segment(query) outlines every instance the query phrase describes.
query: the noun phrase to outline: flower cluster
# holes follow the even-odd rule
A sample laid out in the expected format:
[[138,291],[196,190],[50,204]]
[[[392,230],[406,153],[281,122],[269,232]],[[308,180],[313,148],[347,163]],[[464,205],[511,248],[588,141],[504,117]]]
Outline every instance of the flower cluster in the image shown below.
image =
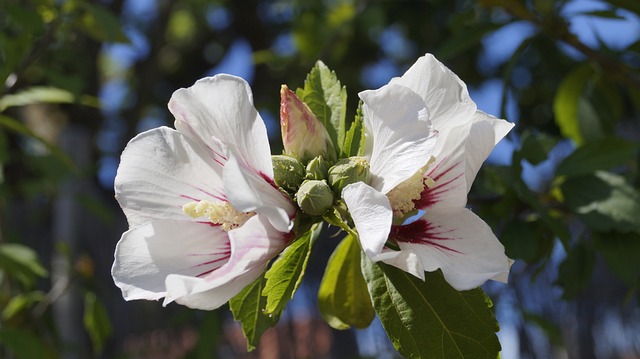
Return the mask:
[[361,92],[361,136],[350,135],[350,146],[357,142],[358,152],[344,150],[346,139],[331,136],[338,131],[327,121],[322,121],[299,96],[284,85],[281,89],[280,114],[284,154],[272,156],[264,124],[253,104],[251,91],[245,80],[225,74],[199,80],[192,87],[175,91],[168,105],[175,118],[175,129],[163,127],[138,134],[124,150],[115,183],[116,196],[129,222],[130,229],[124,233],[116,249],[112,275],[126,299],[163,299],[165,305],[173,301],[195,309],[219,308],[264,273],[272,259],[303,234],[300,223],[341,222],[341,227],[357,237],[363,251],[373,262],[385,262],[424,280],[426,273],[440,269],[448,283],[457,290],[473,289],[490,279],[506,281],[510,263],[502,246],[486,223],[466,207],[467,195],[479,168],[499,140],[507,134],[514,125],[479,111],[459,78],[431,55],[422,56],[405,74],[379,89]]

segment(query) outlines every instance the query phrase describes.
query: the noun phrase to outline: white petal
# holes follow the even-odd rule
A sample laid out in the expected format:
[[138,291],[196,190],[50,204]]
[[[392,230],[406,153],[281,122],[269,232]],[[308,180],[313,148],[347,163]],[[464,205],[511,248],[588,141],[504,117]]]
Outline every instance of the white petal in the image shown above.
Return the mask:
[[373,258],[374,261],[380,261],[392,265],[421,279],[421,280],[425,280],[425,271],[421,261],[417,254],[410,250],[404,250],[398,251],[388,250],[386,249],[380,254]]
[[222,166],[213,159],[210,153],[192,140],[176,131],[165,127],[161,127],[140,134],[131,140],[123,152],[115,180],[115,194],[129,222],[129,226],[134,227],[153,219],[165,219],[190,220],[182,211],[182,205],[195,200],[225,201],[222,179]]
[[439,134],[436,145],[433,152],[436,160],[424,174],[436,182],[433,186],[425,188],[420,199],[415,202],[417,208],[422,209],[430,208],[435,206],[458,207],[465,207],[467,199],[467,186],[465,172],[465,165],[467,153],[465,151],[471,125],[465,124],[447,130],[445,134]]
[[370,160],[372,178],[369,185],[385,194],[399,184],[413,175],[426,164],[431,154],[431,150],[435,144],[435,135],[431,130],[428,112],[422,99],[414,92],[404,87],[395,85],[387,85],[377,90],[364,91],[359,94],[364,103],[363,107],[365,120],[366,137],[365,142],[365,154]]
[[229,232],[231,247],[231,256],[228,262],[216,270],[199,278],[177,274],[169,275],[166,280],[167,294],[165,298],[164,305],[174,301],[192,308],[209,310],[217,308],[225,303],[258,277],[264,270],[269,261],[283,249],[290,239],[290,235],[277,231],[262,216],[253,216],[242,226]]
[[117,286],[120,287],[126,300],[144,299],[155,300],[162,298],[166,295],[165,282],[166,277],[171,274],[178,274],[194,277],[212,271],[224,264],[229,258],[231,248],[227,234],[220,227],[216,227],[209,224],[184,221],[161,220],[147,223],[131,229],[123,234],[121,239],[116,246],[115,259],[112,269],[112,275]]
[[363,182],[347,185],[343,190],[342,196],[349,210],[357,230],[360,242],[365,253],[373,259],[382,252],[384,245],[387,241],[392,222],[393,213],[388,198],[383,194]]
[[271,177],[273,176],[269,144],[265,125],[254,106],[250,87],[244,80],[238,77],[223,74],[201,79],[189,88],[177,90],[169,101],[169,109],[176,118],[175,125],[178,130],[204,143],[207,148],[219,150],[219,143],[230,143],[237,146],[244,161],[257,172],[262,172]]
[[478,110],[474,115],[469,137],[466,146],[466,151],[467,155],[465,172],[467,185],[467,193],[471,188],[471,186],[482,164],[487,158],[496,145],[514,126],[514,124],[494,117]]
[[408,225],[394,228],[391,234],[391,238],[396,239],[401,249],[414,251],[420,258],[426,271],[441,269],[448,283],[458,290],[468,290],[479,286],[489,279],[506,274],[509,270],[509,261],[504,252],[504,248],[484,221],[467,209],[462,208],[451,211],[430,211],[420,220]]
[[470,98],[465,84],[449,69],[430,54],[420,57],[416,62],[402,77],[392,79],[389,84],[398,84],[409,88],[422,97],[427,106],[430,113],[430,118],[435,128],[439,131],[443,131],[451,127],[455,127],[470,121],[476,110],[476,105]]
[[242,158],[236,155],[236,151],[230,149],[229,154],[229,158],[223,170],[223,178],[225,186],[225,191],[230,203],[238,210],[244,212],[250,212],[254,211],[265,215],[275,228],[283,232],[288,232],[293,228],[293,223],[292,219],[295,214],[295,207],[290,199],[284,194],[277,189],[272,179],[263,174],[253,172],[246,163],[242,163]]

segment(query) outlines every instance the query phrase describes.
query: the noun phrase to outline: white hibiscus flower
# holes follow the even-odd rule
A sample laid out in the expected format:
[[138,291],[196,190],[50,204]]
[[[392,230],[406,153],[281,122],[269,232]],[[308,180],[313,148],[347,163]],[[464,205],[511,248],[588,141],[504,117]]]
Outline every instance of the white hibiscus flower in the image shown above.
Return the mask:
[[149,130],[133,138],[123,152],[115,183],[116,196],[128,220],[130,229],[124,233],[117,246],[112,273],[115,282],[127,300],[140,299],[156,300],[164,297],[164,305],[173,301],[196,309],[213,309],[221,306],[259,276],[268,262],[284,248],[291,239],[295,206],[289,198],[278,190],[274,183],[270,150],[265,125],[254,107],[250,88],[244,80],[227,74],[198,80],[191,88],[176,90],[168,104],[176,119],[175,130],[165,127]]
[[[503,247],[485,222],[466,208],[467,195],[479,168],[495,146],[512,128],[512,124],[479,111],[469,96],[466,86],[457,76],[431,55],[427,54],[419,59],[402,77],[392,79],[390,83],[377,90],[370,90],[359,93],[364,105],[366,134],[365,143],[365,155],[371,164],[372,179],[369,185],[361,182],[346,186],[342,195],[355,223],[364,252],[375,261],[384,261],[424,279],[424,271],[442,270],[445,278],[455,289],[462,290],[475,288],[489,279],[506,280],[510,264]],[[406,225],[397,222],[417,210],[424,214],[418,220]]]

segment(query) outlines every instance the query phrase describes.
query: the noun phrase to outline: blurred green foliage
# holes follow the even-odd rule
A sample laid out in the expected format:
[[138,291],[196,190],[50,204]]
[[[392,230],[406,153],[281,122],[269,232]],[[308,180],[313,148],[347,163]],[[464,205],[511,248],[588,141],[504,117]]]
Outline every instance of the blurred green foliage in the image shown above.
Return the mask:
[[[640,10],[637,0],[603,0],[599,9],[580,13],[563,11],[574,2],[561,0],[297,1],[286,0],[260,1],[149,0],[149,13],[135,13],[132,1],[38,0],[4,0],[0,6],[0,309],[0,356],[9,358],[60,357],[71,351],[93,357],[122,355],[126,335],[153,327],[157,320],[129,327],[115,313],[122,313],[122,302],[108,275],[113,247],[126,225],[112,197],[112,190],[98,179],[102,164],[116,160],[126,142],[145,126],[143,119],[150,116],[170,125],[165,103],[176,88],[188,86],[220,64],[240,38],[252,47],[254,103],[262,113],[278,114],[280,84],[303,88],[304,77],[319,59],[335,72],[348,93],[340,92],[335,101],[348,101],[345,112],[325,120],[354,119],[358,93],[377,81],[372,70],[383,66],[388,76],[400,74],[422,54],[432,52],[475,89],[490,79],[498,79],[502,89],[501,112],[493,115],[506,117],[513,106],[519,114],[515,131],[508,138],[514,150],[510,163],[483,167],[471,192],[469,205],[492,226],[511,257],[519,261],[512,274],[510,287],[522,297],[521,281],[533,281],[545,270],[556,271],[555,286],[579,306],[597,301],[592,287],[607,285],[625,294],[602,299],[611,307],[621,310],[637,303],[640,280],[640,154],[640,33],[620,34],[627,39],[624,46],[611,46],[602,39],[587,45],[571,25],[579,18],[601,18],[610,21],[638,21]],[[53,310],[64,292],[80,292],[82,339],[90,349],[66,341],[59,335]],[[486,38],[514,24],[528,24],[532,29],[507,60],[494,60]],[[73,225],[90,227],[80,236],[95,247],[74,242],[60,249],[66,237],[55,233],[59,222],[69,220],[62,198],[72,198],[87,220],[72,217]],[[189,355],[203,358],[222,334],[210,318],[195,318],[194,313],[175,312],[170,325],[196,321],[212,339],[199,342]],[[554,345],[563,345],[571,352],[571,340],[559,338],[558,322],[522,305],[522,320],[542,328]],[[99,92],[114,81],[121,84],[122,100],[114,109],[98,103]],[[52,257],[65,258],[70,285],[54,278]],[[69,129],[80,129],[91,145],[80,148],[62,139]],[[131,47],[137,54],[129,58],[116,58],[107,50],[116,44]],[[590,348],[581,331],[577,336],[585,359]],[[158,313],[146,306],[128,303],[143,313]],[[562,144],[571,149],[569,155],[559,155]],[[246,291],[259,290],[266,284],[260,281]],[[273,152],[279,152],[279,139],[274,135]],[[73,191],[85,185],[91,188],[80,194]],[[555,256],[558,247],[566,256]]]

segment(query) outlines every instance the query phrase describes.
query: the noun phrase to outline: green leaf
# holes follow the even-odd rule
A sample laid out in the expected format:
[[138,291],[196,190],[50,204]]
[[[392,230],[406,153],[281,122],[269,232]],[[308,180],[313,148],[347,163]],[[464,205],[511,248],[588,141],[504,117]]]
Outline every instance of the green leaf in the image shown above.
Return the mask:
[[566,76],[560,85],[554,99],[553,109],[556,123],[564,136],[571,139],[579,145],[585,141],[580,126],[578,111],[580,100],[583,96],[583,90],[594,73],[593,69],[588,65],[584,65],[577,68],[572,72]]
[[347,235],[338,246],[329,259],[318,293],[319,309],[326,322],[333,328],[343,330],[351,327],[362,328],[368,327],[374,317],[374,311],[367,290],[367,286],[362,275],[360,263],[361,249],[355,236]]
[[482,39],[488,34],[500,28],[503,25],[490,23],[483,23],[470,27],[468,26],[456,32],[449,38],[445,41],[435,53],[439,59],[443,61],[449,59],[454,58],[467,50],[479,45]]
[[599,171],[592,175],[588,175],[570,178],[560,186],[566,203],[578,216],[587,227],[599,231],[605,231],[616,230],[622,232],[628,232],[633,231],[640,234],[640,222],[637,217],[640,212],[640,194],[621,176],[609,172]]
[[322,229],[322,225],[315,225],[312,229],[304,234],[285,249],[271,267],[265,274],[266,284],[261,294],[267,298],[265,313],[279,316],[285,308],[287,304],[293,297],[303,278],[311,252],[312,246]]
[[125,43],[129,41],[126,35],[124,34],[122,25],[119,18],[109,10],[103,6],[86,2],[82,2],[81,5],[85,11],[78,24],[80,29],[95,40],[101,42],[116,42]]
[[640,282],[640,253],[640,235],[636,233],[624,233],[610,232],[608,233],[598,234],[594,236],[594,240],[595,247],[602,255],[608,265],[615,274],[631,287],[637,286]]
[[265,315],[266,299],[262,294],[266,281],[264,274],[252,283],[246,287],[238,294],[229,301],[229,306],[235,320],[241,322],[243,332],[247,341],[247,350],[251,351],[254,350],[262,335],[268,328],[274,326],[279,320],[279,315]]
[[70,92],[65,90],[53,87],[35,86],[14,94],[4,95],[0,100],[0,113],[10,107],[21,106],[37,103],[73,103],[75,99],[74,95]]
[[558,139],[541,133],[539,134],[534,134],[529,131],[525,131],[522,136],[520,152],[523,158],[534,165],[538,164],[547,159],[548,152],[558,143]]
[[362,105],[362,101],[360,101],[355,118],[345,136],[344,144],[341,149],[341,157],[348,157],[360,155],[364,147],[363,122]]
[[34,304],[43,301],[46,297],[45,293],[41,291],[31,291],[33,292],[21,293],[16,295],[11,298],[2,312],[2,318],[7,321],[25,309]]
[[84,326],[88,333],[91,340],[93,349],[95,354],[99,354],[102,353],[105,344],[112,332],[112,328],[106,308],[103,303],[99,300],[93,292],[88,292],[85,296],[85,304],[83,320]]
[[346,129],[346,103],[347,97],[346,88],[341,85],[335,73],[328,68],[323,62],[318,61],[307,77],[304,84],[304,88],[296,90],[296,95],[305,102],[316,116],[323,124],[327,130],[335,148],[338,149],[343,146]]
[[503,231],[500,236],[500,241],[505,245],[506,253],[509,258],[517,258],[525,260],[528,263],[534,262],[538,254],[539,243],[539,239],[533,227],[528,223],[517,219],[508,221]]
[[43,268],[39,261],[36,252],[24,245],[12,243],[0,244],[0,267],[6,270],[10,277],[12,276],[27,286],[33,285],[37,277],[47,277],[47,272],[44,267]]
[[9,353],[13,353],[17,359],[48,358],[54,357],[48,351],[41,338],[33,332],[25,330],[6,327],[0,328],[0,341],[5,347],[9,349]]
[[584,242],[580,242],[569,250],[565,259],[559,267],[557,283],[564,289],[563,298],[568,299],[573,299],[583,290],[587,287],[590,281],[595,262],[595,256],[593,250],[585,245]]
[[35,133],[28,127],[21,122],[13,118],[0,114],[0,126],[4,127],[14,132],[34,139],[44,144],[46,148],[71,170],[75,173],[80,172],[72,159],[68,156],[59,148],[45,139]]
[[491,310],[492,303],[480,288],[459,292],[452,288],[445,280],[440,272],[426,273],[426,281],[421,280],[397,268],[381,263],[373,263],[366,256],[362,256],[362,268],[376,312],[384,328],[395,347],[404,357],[419,358],[479,358],[496,359],[501,348],[495,333],[500,329]]
[[600,141],[586,144],[575,151],[561,162],[556,171],[556,176],[577,176],[589,174],[598,170],[604,170],[633,161],[640,145],[636,143],[632,143],[618,138],[608,137]]

